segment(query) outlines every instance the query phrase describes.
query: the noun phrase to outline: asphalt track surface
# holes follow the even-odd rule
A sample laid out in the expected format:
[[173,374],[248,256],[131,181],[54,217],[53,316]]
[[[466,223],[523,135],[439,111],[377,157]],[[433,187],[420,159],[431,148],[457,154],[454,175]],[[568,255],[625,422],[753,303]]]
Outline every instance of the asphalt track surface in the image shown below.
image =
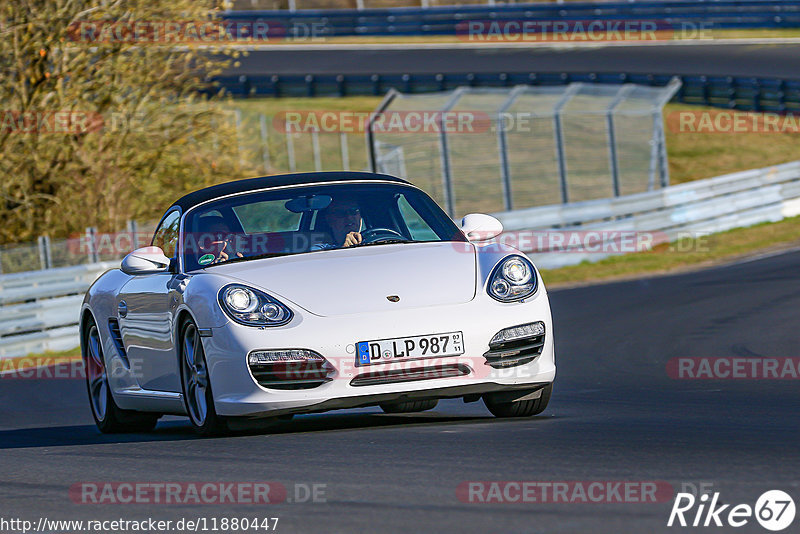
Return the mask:
[[528,47],[483,45],[479,46],[387,47],[374,46],[275,47],[250,51],[248,56],[239,59],[241,66],[230,73],[255,75],[356,74],[402,74],[536,72],[591,72],[698,75],[779,78],[800,78],[800,44],[664,44],[592,46],[588,47],[548,46]]
[[[675,380],[668,377],[665,364],[677,356],[799,356],[800,255],[797,251],[693,273],[551,292],[558,368],[554,397],[542,416],[516,420],[493,419],[481,403],[442,401],[434,411],[411,415],[386,415],[373,408],[301,416],[267,430],[214,439],[196,439],[185,419],[162,420],[154,433],[103,437],[93,426],[82,380],[0,379],[0,518],[47,519],[177,519],[181,517],[279,517],[279,532],[536,532],[600,533],[684,531],[665,528],[672,500],[658,503],[469,504],[456,498],[456,488],[464,481],[514,480],[519,481],[668,481],[676,491],[685,483],[711,483],[724,503],[753,503],[767,489],[783,489],[800,502],[800,401],[797,380]],[[280,481],[292,496],[296,484],[325,484],[325,502],[254,505],[112,505],[74,504],[67,495],[71,485],[89,481],[119,482],[210,481]],[[752,522],[739,532],[767,532]]]

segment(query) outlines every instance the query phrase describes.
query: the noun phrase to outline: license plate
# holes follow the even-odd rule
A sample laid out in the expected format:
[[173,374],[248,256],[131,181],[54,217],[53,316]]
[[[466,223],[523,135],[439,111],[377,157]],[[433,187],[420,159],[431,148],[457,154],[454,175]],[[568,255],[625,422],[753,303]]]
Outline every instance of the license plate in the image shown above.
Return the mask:
[[464,353],[462,332],[447,333],[368,341],[363,341],[356,343],[357,352],[356,357],[356,365],[360,366],[387,363],[398,360],[406,360],[437,357],[456,356]]

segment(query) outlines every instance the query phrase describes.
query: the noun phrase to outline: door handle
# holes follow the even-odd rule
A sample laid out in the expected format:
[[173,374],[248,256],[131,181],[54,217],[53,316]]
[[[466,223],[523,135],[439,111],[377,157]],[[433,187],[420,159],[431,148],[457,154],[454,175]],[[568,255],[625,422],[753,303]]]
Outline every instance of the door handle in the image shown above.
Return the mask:
[[118,303],[118,315],[122,318],[126,317],[128,312],[128,310],[127,303],[123,300]]

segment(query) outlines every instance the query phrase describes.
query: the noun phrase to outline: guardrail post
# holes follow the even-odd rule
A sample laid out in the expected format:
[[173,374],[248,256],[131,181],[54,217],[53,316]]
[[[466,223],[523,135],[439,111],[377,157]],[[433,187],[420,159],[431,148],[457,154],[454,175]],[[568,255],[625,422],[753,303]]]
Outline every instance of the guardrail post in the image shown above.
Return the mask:
[[262,112],[259,116],[260,133],[262,145],[262,161],[264,172],[269,172],[270,164],[269,147],[268,132],[266,120],[265,116]]
[[97,250],[96,241],[97,228],[93,227],[87,227],[85,237],[87,244],[87,252],[88,260],[90,264],[99,263],[99,255]]
[[50,244],[50,238],[47,236],[39,236],[37,240],[40,262],[41,267],[43,270],[52,268],[52,260]]

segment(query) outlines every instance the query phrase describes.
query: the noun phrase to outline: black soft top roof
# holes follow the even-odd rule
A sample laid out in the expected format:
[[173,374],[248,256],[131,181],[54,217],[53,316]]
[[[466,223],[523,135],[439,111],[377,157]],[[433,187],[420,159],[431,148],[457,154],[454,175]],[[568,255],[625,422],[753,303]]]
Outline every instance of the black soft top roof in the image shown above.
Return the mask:
[[173,207],[178,206],[184,211],[201,203],[223,196],[255,190],[284,186],[345,181],[389,181],[404,184],[410,184],[407,181],[390,175],[366,172],[337,171],[339,172],[310,172],[268,176],[232,181],[212,186],[192,192],[182,197],[174,203]]

